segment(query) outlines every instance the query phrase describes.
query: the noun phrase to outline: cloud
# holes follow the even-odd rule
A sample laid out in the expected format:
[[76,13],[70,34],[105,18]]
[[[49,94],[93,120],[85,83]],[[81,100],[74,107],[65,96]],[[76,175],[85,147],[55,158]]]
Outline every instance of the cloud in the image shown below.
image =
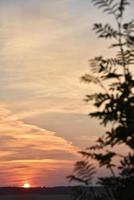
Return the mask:
[[[8,184],[11,185],[21,185],[22,182],[27,179],[34,180],[35,176],[38,176],[39,180],[30,183],[35,185],[40,182],[40,177],[42,179],[41,184],[43,184],[43,177],[45,177],[48,172],[48,178],[51,177],[51,170],[56,173],[66,164],[65,169],[68,172],[71,168],[72,163],[73,164],[74,160],[78,158],[78,153],[77,155],[78,148],[72,145],[72,143],[62,138],[63,137],[56,136],[56,133],[48,131],[44,129],[34,125],[30,125],[18,120],[12,116],[11,112],[6,108],[2,105],[0,105],[0,160],[1,158],[0,168],[1,174],[3,174],[0,181],[0,185]],[[63,181],[64,177],[59,178],[61,179],[57,179],[57,184]],[[53,181],[51,179],[51,184]]]
[[[84,66],[87,67],[87,62],[89,55],[88,51],[89,47],[87,41],[83,40],[83,36],[88,39],[88,21],[84,21],[83,17],[82,17],[76,13],[81,11],[76,5],[76,9],[71,1],[36,1],[32,0],[28,1],[10,1],[1,2],[2,5],[1,10],[1,20],[2,28],[0,33],[2,37],[1,38],[3,45],[1,51],[1,56],[0,60],[2,67],[0,70],[1,77],[0,78],[0,89],[2,92],[1,99],[6,100],[13,100],[43,98],[49,97],[52,98],[59,96],[63,98],[68,96],[75,97],[80,94],[80,90],[82,87],[79,81],[79,77],[84,73]],[[83,16],[86,18],[87,14]]]
[[105,130],[104,128],[100,126],[98,121],[90,118],[86,112],[88,112],[88,108],[84,113],[75,112],[75,108],[72,107],[72,113],[71,111],[65,112],[65,110],[60,112],[56,111],[50,112],[45,112],[45,111],[40,114],[36,115],[26,116],[22,119],[27,123],[31,124],[35,124],[38,126],[42,128],[47,128],[47,129],[52,131],[56,131],[59,136],[72,141],[74,145],[81,147],[79,148],[84,148],[89,146],[94,143],[98,136],[100,136],[104,134]]
[[[1,66],[0,73],[0,81],[1,99],[6,101],[11,100],[26,100],[40,98],[44,98],[44,100],[48,97],[53,99],[53,102],[57,96],[60,98],[82,98],[88,92],[89,88],[88,86],[84,86],[79,82],[79,77],[85,73],[88,67],[88,59],[93,56],[99,55],[103,51],[105,55],[109,54],[105,50],[104,41],[96,40],[95,39],[88,28],[89,25],[93,23],[94,19],[93,12],[98,9],[90,9],[91,6],[88,0],[84,1],[76,0],[50,0],[42,1],[30,0],[26,1],[22,0],[6,0],[2,0],[0,8],[1,12],[0,11],[1,28],[0,32],[1,44],[2,44],[0,62]],[[96,89],[92,84],[90,87],[90,93]],[[96,17],[100,20],[100,12]],[[103,13],[101,18],[104,19]]]

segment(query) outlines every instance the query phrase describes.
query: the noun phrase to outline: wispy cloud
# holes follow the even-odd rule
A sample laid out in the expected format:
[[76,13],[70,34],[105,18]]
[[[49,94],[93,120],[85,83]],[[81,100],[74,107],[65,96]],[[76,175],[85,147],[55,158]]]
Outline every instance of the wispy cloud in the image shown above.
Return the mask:
[[[72,161],[78,157],[77,152],[78,148],[73,146],[72,143],[60,137],[56,136],[56,133],[48,131],[42,128],[24,123],[21,121],[17,120],[11,115],[10,111],[0,105],[0,159],[1,157],[0,169],[1,173],[8,173],[5,176],[5,182],[3,174],[2,183],[0,180],[0,184],[7,184],[7,178],[9,178],[8,184],[12,185],[16,184],[20,186],[25,176],[28,180],[30,176],[34,180],[35,173],[45,177],[48,172],[52,170],[57,173],[59,169],[61,169],[62,165],[66,163],[66,170],[70,168],[70,164],[74,162]],[[28,171],[34,171],[34,173],[29,174]],[[57,183],[62,181],[62,177],[61,180],[57,179]],[[16,183],[16,177],[20,181]],[[23,166],[23,170],[19,169]],[[11,175],[7,172],[13,173]],[[21,174],[18,177],[17,174]],[[43,177],[41,177],[41,178],[43,182]],[[30,184],[36,184],[35,182]],[[10,175],[12,178],[10,180]],[[51,173],[50,176],[51,178]]]

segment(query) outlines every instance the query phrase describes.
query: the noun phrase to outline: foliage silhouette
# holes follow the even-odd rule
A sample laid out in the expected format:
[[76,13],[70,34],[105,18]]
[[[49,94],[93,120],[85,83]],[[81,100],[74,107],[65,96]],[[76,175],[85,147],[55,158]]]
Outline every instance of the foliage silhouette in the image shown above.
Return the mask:
[[[130,5],[130,0],[92,0],[93,4],[109,15],[113,15],[117,25],[117,28],[113,28],[110,24],[94,23],[93,29],[97,35],[97,38],[110,39],[112,43],[110,47],[115,49],[116,55],[111,58],[106,58],[103,56],[96,57],[90,60],[90,73],[83,76],[82,80],[87,83],[94,83],[100,87],[100,91],[86,95],[86,102],[92,102],[96,110],[96,111],[89,113],[90,117],[98,119],[102,126],[107,127],[108,130],[99,138],[97,139],[96,144],[79,153],[87,159],[88,164],[88,158],[95,159],[99,163],[99,167],[105,167],[111,172],[111,176],[99,178],[99,183],[107,188],[111,186],[112,194],[111,198],[109,194],[109,198],[117,200],[134,200],[134,189],[133,191],[134,183],[134,76],[132,72],[132,67],[134,64],[134,20],[124,22],[124,14],[126,6]],[[119,149],[122,144],[127,149],[126,154],[122,155],[115,149]],[[87,185],[82,176],[81,177],[81,170],[76,180],[84,183]],[[75,176],[71,176],[70,179],[76,181]],[[118,174],[114,173],[118,171]],[[118,159],[118,161],[114,162]]]
[[74,180],[82,183],[88,186],[89,185],[92,183],[93,175],[94,175],[96,171],[95,172],[95,167],[92,165],[87,161],[83,160],[84,161],[80,161],[76,162],[74,170],[74,173],[76,174],[72,175],[68,176],[68,177],[70,181]]

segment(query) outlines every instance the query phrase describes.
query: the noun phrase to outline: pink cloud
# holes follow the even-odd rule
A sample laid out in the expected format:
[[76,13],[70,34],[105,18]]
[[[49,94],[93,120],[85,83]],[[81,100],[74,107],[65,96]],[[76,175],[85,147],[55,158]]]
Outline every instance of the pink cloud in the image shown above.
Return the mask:
[[[22,121],[18,120],[12,116],[11,112],[2,105],[0,107],[0,156],[1,160],[0,167],[1,174],[0,181],[0,185],[17,185],[21,186],[22,182],[26,181],[26,179],[30,181],[32,185],[44,185],[42,184],[48,185],[53,183],[58,184],[66,182],[65,178],[67,174],[71,170],[75,160],[77,160],[78,156],[77,151],[78,153],[78,148],[72,145],[72,143],[59,136],[56,136],[56,133],[48,131],[42,128],[32,125],[27,124]],[[56,178],[58,176],[56,174],[61,174],[59,179]],[[53,177],[55,173],[55,178]]]

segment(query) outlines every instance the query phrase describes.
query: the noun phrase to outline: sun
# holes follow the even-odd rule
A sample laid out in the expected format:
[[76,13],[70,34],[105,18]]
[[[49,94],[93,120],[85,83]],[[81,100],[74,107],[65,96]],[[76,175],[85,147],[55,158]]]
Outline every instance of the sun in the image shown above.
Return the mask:
[[30,188],[31,187],[29,183],[24,183],[23,188]]

